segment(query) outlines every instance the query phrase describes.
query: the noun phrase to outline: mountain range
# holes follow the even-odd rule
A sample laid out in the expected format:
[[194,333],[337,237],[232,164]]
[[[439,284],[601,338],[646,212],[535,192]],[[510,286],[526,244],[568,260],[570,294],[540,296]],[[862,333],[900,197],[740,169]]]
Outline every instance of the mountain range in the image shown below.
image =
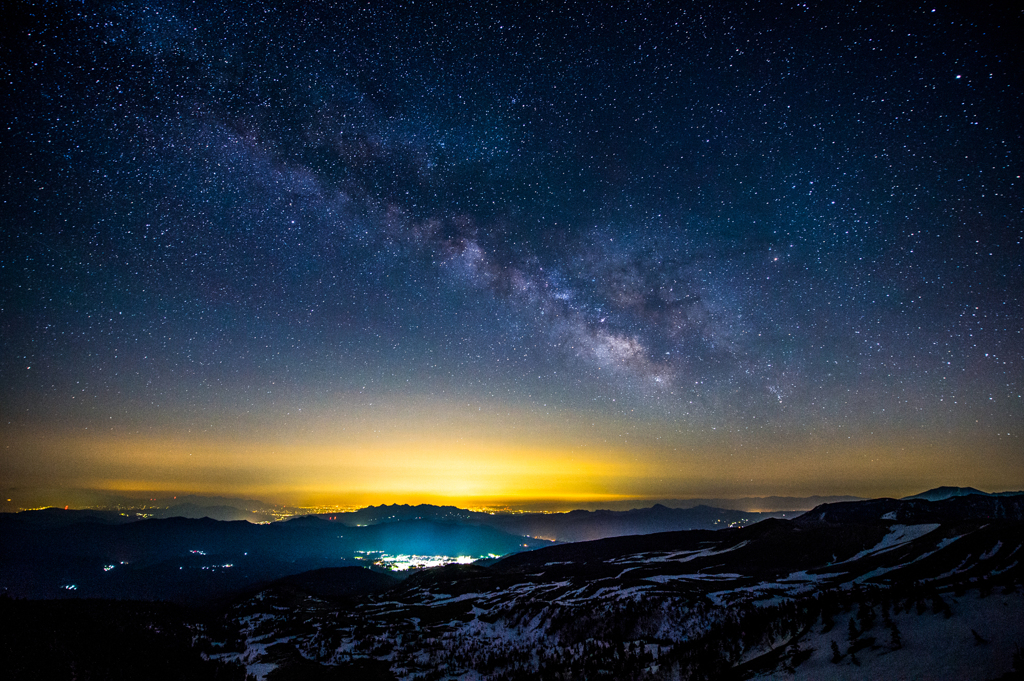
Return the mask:
[[[459,508],[375,506],[348,517],[375,525],[307,517],[265,525],[186,518],[135,520],[91,511],[48,510],[0,516],[0,663],[17,678],[68,677],[71,671],[109,679],[135,678],[148,660],[161,659],[161,678],[279,681],[291,679],[483,680],[537,679],[906,678],[1009,679],[1024,673],[1024,566],[1024,494],[993,495],[941,488],[908,498],[825,503],[795,517],[768,517],[746,525],[605,537],[594,541],[552,542],[510,534]],[[471,563],[394,573],[371,564],[383,549],[449,555],[503,554]],[[641,527],[643,519],[679,519],[674,510],[656,506],[629,512],[555,514],[557,521],[577,530],[600,520],[605,528]],[[180,610],[158,600],[190,605]]]
[[350,526],[374,525],[413,520],[428,520],[491,527],[511,534],[564,542],[586,541],[615,536],[693,529],[717,529],[744,525],[771,517],[795,517],[799,512],[760,513],[731,510],[700,505],[687,508],[669,508],[658,503],[651,507],[621,511],[603,510],[576,510],[564,513],[489,513],[469,511],[451,506],[403,505],[372,506],[348,513],[327,514],[320,516]]
[[1024,542],[1024,496],[992,497],[972,494],[938,501],[886,499],[823,505],[794,520],[770,519],[742,528],[672,532],[557,545],[509,556],[491,565],[453,565],[417,572],[393,588],[342,601],[329,598],[315,578],[302,587],[274,585],[233,604],[224,616],[232,634],[214,656],[266,674],[265,679],[311,678],[321,668],[343,677],[356,667],[381,679],[491,679],[892,678],[1006,679],[1023,670],[1019,646],[1024,637],[1021,555]]

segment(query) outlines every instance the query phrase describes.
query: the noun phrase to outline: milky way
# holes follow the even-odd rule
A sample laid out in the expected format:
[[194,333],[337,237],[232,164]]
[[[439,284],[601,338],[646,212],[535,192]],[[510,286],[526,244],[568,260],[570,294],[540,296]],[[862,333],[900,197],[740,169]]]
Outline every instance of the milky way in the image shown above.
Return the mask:
[[[898,437],[903,448],[926,440],[942,470],[983,469],[990,479],[1023,485],[1024,232],[1021,211],[1020,14],[922,5],[894,12],[761,3],[678,9],[667,4],[627,3],[617,7],[342,3],[56,3],[9,9],[3,40],[1,403],[7,433],[86,429],[139,433],[155,422],[175,433],[211,428],[252,413],[270,421],[286,411],[407,396],[589,414],[627,425],[656,421],[687,437],[722,431],[735,435],[718,455],[746,446],[769,458],[791,439],[815,434],[821,456],[864,457],[863,452],[835,449],[837,440]],[[7,475],[40,482],[26,454],[8,451]]]

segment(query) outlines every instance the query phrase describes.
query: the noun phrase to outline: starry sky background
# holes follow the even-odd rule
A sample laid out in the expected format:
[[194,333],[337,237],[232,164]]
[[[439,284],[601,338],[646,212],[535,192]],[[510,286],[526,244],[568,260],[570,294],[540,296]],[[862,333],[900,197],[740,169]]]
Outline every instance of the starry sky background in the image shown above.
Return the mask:
[[871,496],[910,494],[940,483],[992,490],[1024,488],[1024,271],[1021,183],[1021,11],[920,4],[888,9],[830,3],[727,3],[679,8],[670,3],[359,3],[87,2],[7,3],[1,42],[0,401],[5,485],[244,494],[289,501],[572,500],[832,493]]

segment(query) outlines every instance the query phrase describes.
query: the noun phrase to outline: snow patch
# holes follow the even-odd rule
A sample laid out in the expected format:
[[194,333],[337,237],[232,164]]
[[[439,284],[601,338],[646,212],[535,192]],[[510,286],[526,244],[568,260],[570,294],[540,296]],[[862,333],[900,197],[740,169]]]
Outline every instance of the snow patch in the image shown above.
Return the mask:
[[[753,677],[760,680],[793,681],[887,679],[957,679],[983,681],[998,677],[1012,668],[1014,651],[1024,635],[1024,619],[1018,615],[1024,608],[1024,594],[1017,593],[1011,595],[952,599],[952,617],[929,613],[922,615],[906,612],[891,615],[902,637],[902,647],[894,650],[889,643],[890,635],[884,625],[878,622],[868,634],[877,638],[876,644],[857,652],[858,665],[853,664],[846,652],[850,648],[845,633],[838,628],[821,634],[816,627],[798,640],[802,649],[810,651],[810,657],[792,671],[780,669]],[[837,663],[832,662],[831,644],[834,640],[839,646],[843,659]],[[979,644],[971,631],[975,631],[987,642]]]
[[666,583],[678,580],[697,581],[719,581],[743,579],[745,576],[735,573],[721,573],[715,574],[693,573],[691,574],[669,575],[657,575],[645,577],[644,580],[660,583]]
[[829,581],[841,577],[847,573],[828,573],[812,574],[806,571],[791,572],[788,576],[777,580],[782,584],[789,582],[818,582]]
[[993,569],[990,573],[994,575],[998,575],[1011,570],[1017,566],[1020,561],[1016,560],[1004,569]]
[[256,681],[265,681],[268,674],[272,671],[277,668],[278,665],[274,663],[256,663],[252,664],[246,665],[247,676],[251,674],[255,677]]
[[750,541],[744,540],[730,547],[718,550],[711,548],[696,550],[678,551],[666,553],[640,553],[609,561],[616,564],[629,563],[653,563],[676,562],[687,562],[699,558],[716,556],[736,550],[748,544]]
[[886,552],[908,543],[926,535],[939,527],[938,522],[914,525],[892,525],[888,534],[877,544],[872,548],[861,551],[843,563],[857,561],[867,556]]
[[998,541],[996,545],[989,551],[985,553],[980,556],[980,560],[987,560],[993,557],[999,551],[1002,546],[1002,541]]

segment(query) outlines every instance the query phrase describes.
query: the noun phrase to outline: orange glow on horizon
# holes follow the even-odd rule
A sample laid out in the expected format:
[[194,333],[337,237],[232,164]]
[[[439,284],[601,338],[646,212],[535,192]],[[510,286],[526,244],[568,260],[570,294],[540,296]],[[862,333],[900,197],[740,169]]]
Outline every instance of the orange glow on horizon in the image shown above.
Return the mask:
[[384,498],[408,503],[464,501],[478,499],[516,501],[540,499],[591,500],[624,498],[615,488],[651,473],[648,466],[629,461],[625,453],[593,437],[587,438],[563,422],[544,424],[527,412],[486,413],[418,401],[380,409],[383,415],[350,410],[344,413],[322,412],[290,424],[234,424],[217,432],[198,435],[165,430],[141,434],[84,432],[58,433],[27,431],[10,434],[38,477],[28,483],[65,484],[120,492],[188,490],[193,493],[252,496],[303,504],[342,500],[354,503],[381,503]]
[[983,452],[972,443],[952,443],[947,439],[889,432],[858,441],[797,433],[765,440],[758,448],[741,447],[727,434],[690,433],[673,421],[618,421],[605,415],[423,398],[400,398],[384,404],[332,407],[274,416],[219,418],[216,429],[202,430],[166,424],[125,431],[78,430],[61,432],[7,428],[2,433],[12,455],[0,461],[0,477],[14,485],[99,489],[125,493],[147,491],[248,497],[289,505],[414,503],[489,506],[676,498],[850,494],[862,496],[901,496],[946,483],[999,491],[1024,482],[1007,474],[1014,452],[991,446]]

